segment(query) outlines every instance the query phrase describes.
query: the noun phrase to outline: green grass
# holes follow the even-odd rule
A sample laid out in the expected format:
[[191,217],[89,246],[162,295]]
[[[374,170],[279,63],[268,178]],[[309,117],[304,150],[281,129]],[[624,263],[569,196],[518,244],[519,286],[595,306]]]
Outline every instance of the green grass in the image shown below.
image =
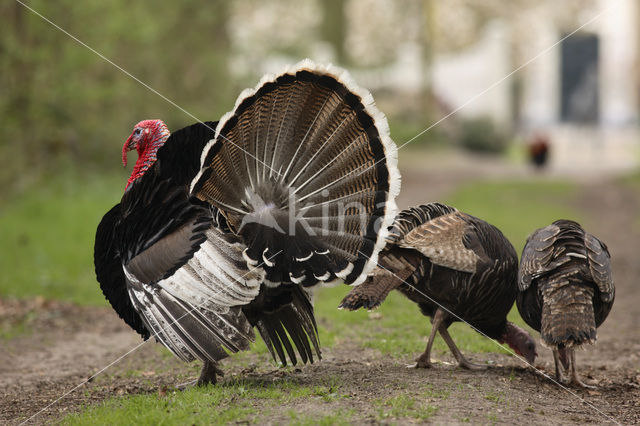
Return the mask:
[[126,178],[117,175],[105,176],[85,176],[69,173],[63,173],[20,195],[14,195],[0,211],[0,271],[0,297],[10,297],[21,298],[41,296],[47,299],[67,300],[82,304],[98,305],[105,303],[95,279],[93,268],[93,244],[96,228],[103,214],[120,200]]
[[336,425],[351,424],[351,420],[355,413],[355,410],[351,409],[352,410],[337,409],[330,414],[310,417],[306,414],[302,415],[293,410],[288,410],[288,414],[290,417],[292,425],[307,426],[317,425],[321,426]]
[[503,402],[505,398],[505,397],[504,393],[500,393],[491,391],[485,394],[485,399],[492,402],[497,403]]
[[266,383],[259,381],[238,380],[220,385],[154,394],[112,398],[96,406],[88,407],[80,413],[66,416],[61,423],[70,425],[81,424],[221,424],[240,422],[259,423],[261,418],[268,416],[277,416],[284,413],[296,424],[333,424],[346,421],[354,413],[348,409],[327,415],[322,413],[312,417],[308,415],[302,417],[294,410],[282,411],[281,407],[285,405],[293,405],[303,401],[321,406],[347,396],[340,393],[341,384],[337,378],[328,378],[325,384],[312,387],[301,385],[292,380],[284,378],[274,383]]
[[6,318],[0,317],[0,341],[10,339],[18,336],[22,336],[28,334],[33,330],[32,323],[37,316],[37,312],[31,311],[26,313],[23,317],[15,318]]
[[548,225],[556,219],[573,219],[579,221],[583,220],[578,212],[573,209],[571,205],[575,187],[568,182],[533,179],[529,180],[506,182],[501,181],[476,183],[463,187],[450,197],[447,202],[460,210],[481,218],[498,227],[513,244],[519,254],[529,234],[538,228]]
[[421,420],[426,420],[434,416],[438,410],[436,406],[424,403],[420,398],[416,398],[411,395],[404,394],[376,401],[378,408],[378,420],[383,421],[390,418],[411,418]]
[[[250,395],[240,387],[234,388],[212,386],[205,389],[191,389],[177,393],[173,392],[164,396],[157,394],[115,398],[109,400],[96,407],[89,408],[81,414],[67,416],[62,423],[71,425],[90,424],[98,425],[107,424],[137,424],[141,425],[164,424],[197,424],[203,422],[196,419],[207,419],[206,423],[221,424],[232,422],[244,421],[257,414],[257,410],[249,403],[248,397],[259,398],[264,398],[268,395],[273,396],[279,392],[268,389],[263,389]],[[233,400],[239,397],[245,398],[246,402]]]
[[[409,363],[424,350],[430,330],[430,321],[420,313],[418,306],[397,292],[391,293],[381,307],[376,310],[374,316],[363,310],[353,312],[339,311],[335,308],[349,289],[339,287],[321,290],[316,303],[316,311],[320,326],[320,339],[323,347],[330,347],[341,341],[355,341],[365,348],[375,349],[386,355],[390,355],[399,362]],[[505,354],[510,353],[494,340],[484,338],[465,324],[455,322],[449,329],[458,347],[465,353],[501,352]],[[437,337],[434,344],[434,354],[443,354],[449,351],[443,340]],[[514,306],[508,317],[512,321],[521,326],[526,327]]]

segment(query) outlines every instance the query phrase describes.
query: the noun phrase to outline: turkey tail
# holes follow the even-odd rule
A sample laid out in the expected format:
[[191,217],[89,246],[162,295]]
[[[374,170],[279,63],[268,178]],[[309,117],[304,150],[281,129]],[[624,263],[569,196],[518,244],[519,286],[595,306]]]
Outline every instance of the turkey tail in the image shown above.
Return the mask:
[[314,362],[314,350],[319,360],[321,356],[317,327],[315,320],[313,308],[309,297],[301,287],[288,285],[274,289],[264,288],[266,299],[259,303],[258,309],[252,309],[251,305],[245,312],[252,324],[256,326],[272,356],[275,361],[280,361],[283,365],[287,365],[287,355],[293,366],[297,364],[296,352],[291,344],[293,342],[303,363]]
[[128,288],[131,299],[138,309],[147,328],[152,331],[155,338],[161,342],[177,356],[184,361],[191,361],[195,359],[206,360],[219,360],[229,356],[227,351],[234,352],[248,349],[251,342],[255,340],[253,331],[249,323],[244,317],[239,307],[233,307],[223,312],[214,312],[204,308],[191,306],[163,289],[156,289],[149,291],[143,287],[135,285]]
[[541,337],[545,345],[551,347],[568,348],[586,343],[594,343],[596,339],[596,328],[593,305],[593,288],[567,280],[551,282],[542,290],[543,302],[541,324]]
[[304,285],[341,278],[348,284],[360,283],[375,265],[378,253],[385,243],[385,237],[396,211],[395,199],[400,187],[396,147],[389,137],[386,119],[375,107],[371,95],[353,84],[345,72],[331,66],[321,67],[307,60],[275,77],[266,76],[255,89],[242,92],[234,109],[220,120],[215,137],[203,150],[200,173],[193,179],[191,193],[220,209],[233,230],[242,236],[246,245],[245,258],[250,266],[263,265],[267,281],[300,283]]
[[340,309],[356,310],[360,308],[365,308],[369,310],[379,307],[391,291],[399,287],[410,279],[414,282],[420,278],[420,257],[414,252],[408,251],[396,248],[391,248],[391,250],[388,245],[382,252],[380,256],[379,265],[367,279],[361,284],[353,288],[343,299],[338,307]]

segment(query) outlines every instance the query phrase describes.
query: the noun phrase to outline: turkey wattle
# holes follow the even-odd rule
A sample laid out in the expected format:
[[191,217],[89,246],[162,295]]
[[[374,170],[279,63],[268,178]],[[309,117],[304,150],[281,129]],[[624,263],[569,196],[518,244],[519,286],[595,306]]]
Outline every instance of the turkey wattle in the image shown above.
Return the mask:
[[[568,220],[559,220],[546,227],[536,230],[528,239],[523,251],[519,271],[517,305],[522,318],[533,328],[541,333],[542,344],[553,350],[557,379],[567,384],[573,383],[585,387],[591,387],[583,383],[576,373],[574,348],[586,343],[594,343],[596,339],[596,328],[602,324],[611,310],[615,296],[615,291],[611,268],[610,255],[605,244],[584,230],[578,223]],[[570,377],[565,379],[560,366],[570,372]]]
[[397,289],[411,300],[418,304],[423,314],[432,318],[432,329],[425,352],[416,360],[415,367],[426,368],[431,367],[431,347],[438,331],[462,368],[483,368],[468,361],[457,347],[448,332],[448,327],[460,318],[484,334],[509,346],[531,364],[536,356],[535,342],[526,331],[505,319],[516,299],[518,265],[516,252],[511,244],[497,228],[482,220],[459,211],[452,207],[437,203],[433,203],[401,211],[391,229],[387,245],[379,255],[379,266],[365,282],[351,291],[342,301],[340,307],[354,310],[363,307],[369,309],[378,307],[393,289]]
[[138,123],[123,147],[123,162],[128,151],[136,149],[139,156],[121,201],[104,216],[97,230],[94,255],[97,278],[104,294],[120,317],[145,338],[153,336],[184,361],[201,360],[205,363],[198,383],[215,382],[220,371],[216,363],[231,352],[248,349],[256,326],[275,360],[297,362],[297,353],[304,362],[313,361],[314,353],[321,357],[309,286],[339,279],[348,284],[362,282],[374,265],[396,211],[394,200],[401,184],[396,164],[396,148],[389,137],[386,119],[375,107],[369,93],[355,86],[343,71],[305,61],[279,75],[265,77],[255,89],[242,92],[233,110],[216,123],[195,124],[171,134],[161,120],[148,120]]

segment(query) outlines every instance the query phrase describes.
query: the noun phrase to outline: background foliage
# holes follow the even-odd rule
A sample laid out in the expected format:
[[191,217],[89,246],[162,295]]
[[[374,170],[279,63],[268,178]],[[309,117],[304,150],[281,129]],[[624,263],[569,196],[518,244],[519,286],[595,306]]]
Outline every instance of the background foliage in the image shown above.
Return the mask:
[[[117,154],[130,128],[142,118],[163,118],[171,128],[178,128],[197,120],[190,117],[69,38],[18,3],[10,1],[0,5],[3,24],[0,30],[0,113],[2,128],[0,183],[16,187],[16,176],[40,173],[61,167],[60,159],[69,159],[77,165],[88,167],[114,167],[118,165]],[[209,2],[208,13],[199,13],[203,2],[190,0],[175,3],[164,0],[156,2],[94,1],[82,2],[33,0],[28,5],[179,105],[183,105],[195,116],[203,120],[218,117],[232,106],[232,100],[238,90],[228,79],[226,61],[229,44],[226,28],[228,2],[221,1]]]

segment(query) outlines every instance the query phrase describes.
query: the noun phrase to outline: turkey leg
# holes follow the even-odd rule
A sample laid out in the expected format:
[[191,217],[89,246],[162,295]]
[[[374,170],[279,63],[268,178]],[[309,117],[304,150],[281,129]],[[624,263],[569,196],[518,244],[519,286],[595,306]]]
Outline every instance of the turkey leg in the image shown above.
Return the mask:
[[473,363],[467,360],[456,345],[451,337],[445,324],[441,324],[439,331],[441,335],[456,359],[460,367],[471,370],[482,370],[487,368],[486,366],[478,364]]
[[555,365],[555,370],[556,380],[561,383],[566,384],[567,384],[561,371],[560,362],[558,351],[557,349],[553,349],[553,354]]
[[417,358],[415,364],[411,367],[420,368],[430,368],[433,366],[430,359],[430,355],[433,343],[438,330],[441,325],[443,320],[445,319],[446,314],[442,309],[438,308],[432,320],[432,327],[429,339],[424,353]]
[[570,367],[571,373],[569,384],[574,384],[587,389],[596,389],[596,386],[588,385],[581,381],[576,371],[575,363],[575,350],[571,347],[570,362]]

